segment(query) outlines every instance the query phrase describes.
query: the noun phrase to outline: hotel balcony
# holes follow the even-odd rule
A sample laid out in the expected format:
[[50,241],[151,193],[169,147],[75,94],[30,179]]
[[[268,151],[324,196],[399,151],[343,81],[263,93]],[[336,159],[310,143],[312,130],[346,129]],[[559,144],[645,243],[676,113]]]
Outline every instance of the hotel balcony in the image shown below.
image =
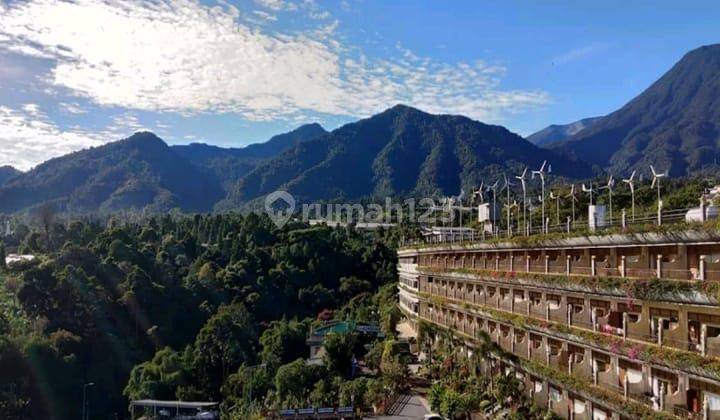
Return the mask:
[[[399,286],[403,313],[449,328],[465,340],[476,338],[482,330],[506,353],[579,379],[584,383],[609,391],[628,404],[640,404],[655,411],[687,418],[720,418],[720,282],[720,233],[692,233],[685,234],[572,238],[525,247],[511,244],[436,245],[428,248],[406,248],[399,251],[402,266]],[[623,412],[622,404],[598,400],[540,377],[532,383],[532,397],[564,418],[609,418]],[[407,310],[414,298],[418,298],[417,311]],[[665,360],[664,351],[680,352]]]

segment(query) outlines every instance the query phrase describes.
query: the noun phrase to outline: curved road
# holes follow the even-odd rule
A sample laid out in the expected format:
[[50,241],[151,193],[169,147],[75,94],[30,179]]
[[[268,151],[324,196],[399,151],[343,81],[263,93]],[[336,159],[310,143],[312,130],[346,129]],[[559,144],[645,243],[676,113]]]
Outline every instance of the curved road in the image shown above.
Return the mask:
[[426,408],[426,404],[420,396],[416,395],[411,396],[409,395],[404,395],[398,399],[398,400],[391,410],[396,414],[376,417],[366,417],[367,419],[388,420],[422,420],[425,415],[430,413]]

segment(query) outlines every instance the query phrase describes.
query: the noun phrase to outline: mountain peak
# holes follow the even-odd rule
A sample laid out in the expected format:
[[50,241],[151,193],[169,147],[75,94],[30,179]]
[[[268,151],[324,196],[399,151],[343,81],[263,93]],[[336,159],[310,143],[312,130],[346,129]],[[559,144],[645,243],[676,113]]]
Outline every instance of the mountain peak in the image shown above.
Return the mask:
[[12,166],[6,165],[4,166],[0,166],[0,185],[2,185],[11,179],[23,173]]
[[378,114],[356,122],[347,124],[320,138],[296,145],[291,150],[261,164],[240,180],[221,207],[245,203],[280,189],[288,190],[300,201],[339,199],[353,200],[369,197],[408,196],[432,196],[438,194],[455,194],[462,188],[468,189],[477,186],[481,180],[496,179],[504,171],[520,171],[523,167],[540,165],[543,160],[551,160],[556,173],[562,176],[575,177],[589,176],[593,173],[588,165],[570,160],[533,145],[503,127],[487,125],[462,116],[432,115],[400,103]]
[[320,129],[324,131],[328,131],[319,123],[317,122],[314,122],[310,123],[304,124],[292,131],[296,131],[302,129]]
[[620,109],[600,119],[590,126],[564,141],[553,145],[581,159],[620,174],[628,174],[633,170],[646,170],[650,164],[668,169],[673,176],[679,176],[720,169],[720,149],[717,142],[720,137],[720,50],[720,43],[697,48],[687,53],[659,79]]
[[415,113],[429,115],[431,114],[419,109],[402,103],[399,103],[389,108],[380,114],[391,113]]
[[139,131],[121,141],[125,142],[144,143],[159,143],[166,144],[162,139],[152,132],[148,131]]
[[694,56],[699,55],[716,54],[720,54],[720,44],[711,44],[707,45],[701,46],[690,51],[686,53],[684,57]]
[[538,146],[548,146],[555,143],[563,141],[585,129],[591,126],[602,117],[590,117],[592,118],[587,118],[567,124],[553,124],[541,130],[526,137],[527,140]]

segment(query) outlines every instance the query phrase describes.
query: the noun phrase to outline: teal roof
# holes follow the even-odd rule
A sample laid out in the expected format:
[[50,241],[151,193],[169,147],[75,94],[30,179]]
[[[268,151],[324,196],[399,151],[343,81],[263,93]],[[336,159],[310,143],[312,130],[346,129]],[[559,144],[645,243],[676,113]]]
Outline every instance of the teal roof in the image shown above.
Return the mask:
[[353,330],[363,333],[373,334],[377,336],[383,336],[377,325],[371,324],[350,322],[346,321],[332,321],[311,331],[307,342],[315,342],[324,340],[324,337],[331,333],[342,334],[347,332]]
[[345,333],[354,328],[354,322],[352,325],[348,322],[342,321],[329,324],[316,329],[312,333],[312,335],[324,336],[331,333],[335,333],[340,334]]

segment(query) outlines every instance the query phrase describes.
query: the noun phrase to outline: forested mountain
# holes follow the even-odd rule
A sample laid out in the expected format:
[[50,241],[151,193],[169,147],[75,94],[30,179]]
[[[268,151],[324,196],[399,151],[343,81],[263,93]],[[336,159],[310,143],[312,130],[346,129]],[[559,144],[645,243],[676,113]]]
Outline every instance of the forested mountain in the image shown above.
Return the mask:
[[525,165],[538,166],[546,159],[551,162],[555,174],[571,177],[582,177],[592,175],[588,165],[561,157],[552,152],[535,146],[503,127],[484,124],[462,116],[446,115],[432,115],[407,106],[398,105],[375,116],[346,125],[314,140],[302,143],[261,165],[240,180],[227,201],[222,206],[233,206],[264,195],[280,188],[286,189],[302,200],[343,198],[352,199],[369,196],[392,196],[410,194],[457,193],[463,184],[467,189],[479,183],[481,179],[489,180],[505,171],[520,172]]
[[551,151],[536,147],[503,127],[484,124],[461,116],[428,114],[406,106],[399,105],[370,118],[346,125],[328,134],[319,124],[305,125],[291,132],[273,137],[268,142],[237,149],[228,149],[202,144],[170,147],[151,132],[138,133],[126,139],[50,160],[0,186],[0,213],[14,213],[52,201],[60,211],[88,212],[132,209],[202,211],[236,209],[279,188],[288,189],[300,199],[330,200],[409,195],[456,194],[462,185],[468,190],[483,180],[494,179],[506,171],[519,172],[525,166],[539,166],[544,159],[550,161],[555,174],[575,178],[591,176],[591,169],[585,163],[564,158]]
[[21,174],[21,172],[14,168],[10,166],[0,166],[0,186],[1,186],[11,179]]
[[172,146],[173,150],[193,164],[210,169],[226,186],[231,185],[258,165],[262,160],[270,158],[302,142],[310,140],[327,133],[321,125],[315,123],[303,125],[292,131],[274,136],[264,143],[257,143],[241,148],[224,148],[202,143],[194,143],[187,145],[180,145]]
[[563,141],[583,130],[591,126],[596,122],[602,118],[600,117],[590,117],[592,118],[587,118],[567,124],[560,125],[554,124],[547,127],[525,138],[530,142],[539,146],[547,146],[553,143]]
[[662,170],[669,169],[671,175],[677,176],[720,169],[720,44],[698,48],[688,53],[666,73],[646,90],[620,109],[604,117],[560,144],[554,145],[555,149],[567,152],[578,158],[620,174],[626,174],[635,169],[646,171],[650,163]]
[[185,160],[152,133],[142,132],[120,141],[81,151],[47,161],[28,172],[14,178],[0,188],[0,213],[11,213],[47,202],[55,202],[59,210],[66,209],[73,212],[108,211],[133,208],[140,209],[147,207],[157,210],[179,208],[188,211],[202,211],[211,209],[213,204],[225,194],[213,175]]

